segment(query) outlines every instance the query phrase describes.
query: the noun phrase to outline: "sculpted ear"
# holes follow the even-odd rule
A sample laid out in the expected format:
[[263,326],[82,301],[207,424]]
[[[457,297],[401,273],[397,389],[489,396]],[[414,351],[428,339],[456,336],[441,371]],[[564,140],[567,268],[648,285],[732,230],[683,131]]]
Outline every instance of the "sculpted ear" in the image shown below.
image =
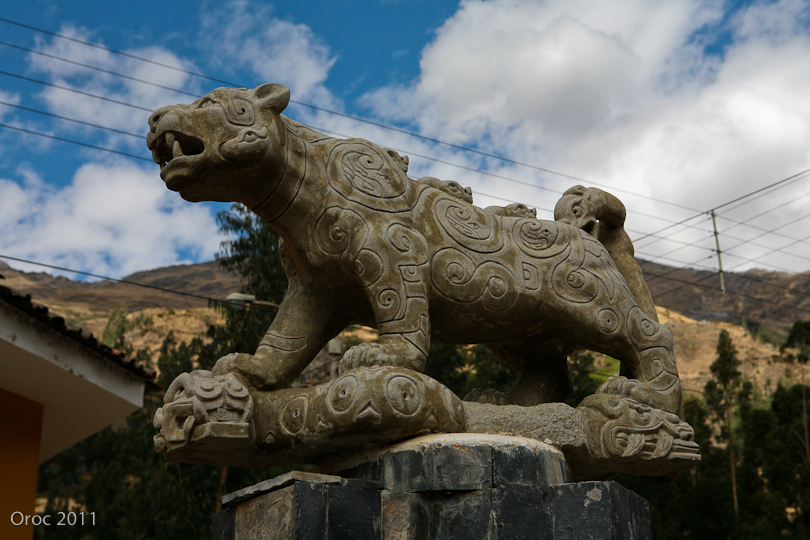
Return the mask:
[[260,108],[264,109],[269,108],[277,113],[281,113],[288,105],[290,98],[290,91],[288,87],[280,84],[268,83],[259,86],[253,90],[254,97]]

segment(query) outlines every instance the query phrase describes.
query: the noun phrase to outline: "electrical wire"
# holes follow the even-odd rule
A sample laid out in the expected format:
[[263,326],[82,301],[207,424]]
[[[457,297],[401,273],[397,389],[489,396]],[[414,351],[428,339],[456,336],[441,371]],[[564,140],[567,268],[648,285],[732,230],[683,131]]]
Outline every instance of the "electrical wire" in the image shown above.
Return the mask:
[[[610,186],[557,171],[464,146],[429,137],[410,131],[337,111],[290,99],[290,103],[333,115],[342,117],[384,129],[400,133],[423,140],[493,159],[535,170],[563,178],[569,179],[618,192],[691,211],[696,212],[697,210],[688,206],[622,189],[614,186]],[[88,46],[118,55],[155,65],[228,86],[237,87],[241,85],[193,71],[163,63],[93,43],[28,25],[5,18],[0,18],[2,22]],[[116,73],[85,65],[87,67],[112,74]],[[167,88],[171,90],[187,94],[187,92],[177,89]],[[54,55],[47,56],[60,60],[66,60]],[[27,50],[27,48],[16,46],[14,47]],[[73,61],[68,61],[78,65],[83,65]],[[139,80],[148,84],[155,84]]]
[[[412,132],[393,127],[323,108],[316,107],[305,103],[292,101],[296,104],[306,106],[332,114],[340,115],[354,120],[371,124],[383,128],[401,132],[410,136],[418,137],[439,144],[444,144],[462,150],[476,153],[486,157],[498,159],[513,164],[531,168],[544,172],[588,183],[592,183],[575,176],[565,174],[529,164],[508,159],[498,155],[490,154],[474,149],[450,143],[436,139],[428,138]],[[12,21],[8,19],[0,18],[4,22],[72,41],[138,60],[170,69],[187,73],[191,75],[230,85],[235,85],[229,82],[213,78],[200,73],[194,72],[127,53],[67,36],[62,35]],[[32,49],[1,41],[0,44],[65,62],[75,65],[142,83],[185,94],[194,96],[195,94],[171,87],[161,85],[108,70],[99,68]],[[713,209],[717,210],[741,201],[747,201],[728,209],[725,213],[732,211],[743,205],[773,192],[777,186],[782,184],[789,185],[797,181],[810,170],[809,169],[800,173],[731,200]],[[461,165],[417,154],[410,153],[415,156],[491,176],[501,179],[559,194],[559,191],[535,184],[497,175]],[[46,85],[123,105],[149,111],[144,107],[140,107],[102,96],[95,95],[72,88],[61,86],[6,72],[0,71],[0,74],[19,78],[28,81]],[[11,126],[3,125],[10,128],[67,142],[111,152],[148,161],[148,159],[79,142],[39,133]],[[681,205],[675,205],[667,201],[639,195],[635,193],[624,191],[633,195],[642,197],[659,202],[676,206],[691,210],[691,208]],[[695,227],[685,223],[692,219],[688,218],[679,222],[674,223],[662,230],[668,229],[677,225],[684,225],[688,227]],[[671,237],[658,237],[655,232],[639,238],[636,242],[648,237],[659,238],[674,241]],[[639,214],[658,219],[663,219],[659,216],[654,216],[647,214]],[[752,226],[748,223],[736,222],[740,225]],[[688,247],[689,243],[679,242],[685,245],[681,249]],[[608,187],[616,191],[623,191],[616,188]],[[655,258],[664,258],[668,253]],[[124,133],[133,137],[137,135]],[[740,257],[730,253],[729,256]],[[75,120],[60,117],[69,121]],[[59,118],[60,115],[50,115]],[[98,126],[102,129],[112,129]],[[800,239],[802,243],[807,239]],[[24,110],[31,110],[25,108],[19,107]],[[734,222],[730,218],[724,218]],[[491,195],[481,195],[493,197]]]
[[197,94],[179,89],[163,85],[109,70],[50,54],[33,49],[12,44],[4,41],[0,41],[0,45],[9,47],[63,62],[99,72],[115,76],[124,79],[163,89],[189,96],[197,98]]
[[[183,296],[205,300],[216,303],[242,306],[246,302],[242,301],[232,301],[225,299],[218,299],[201,295],[179,291],[157,286],[119,279],[88,272],[68,268],[0,254],[0,258],[38,266],[72,273],[109,281],[151,289]],[[259,308],[272,309],[276,309],[280,306],[274,303],[265,301],[261,304],[257,304]]]
[[0,123],[0,128],[3,128],[52,139],[77,145],[89,148],[108,152],[139,160],[150,162],[154,160],[147,158],[108,148],[106,148],[56,136],[22,128],[2,123]]
[[93,123],[67,117],[39,110],[18,105],[0,100],[0,105],[11,107],[30,112],[55,118],[66,121],[83,125],[116,133],[140,139],[145,139],[145,135],[132,133],[117,129],[103,126]]

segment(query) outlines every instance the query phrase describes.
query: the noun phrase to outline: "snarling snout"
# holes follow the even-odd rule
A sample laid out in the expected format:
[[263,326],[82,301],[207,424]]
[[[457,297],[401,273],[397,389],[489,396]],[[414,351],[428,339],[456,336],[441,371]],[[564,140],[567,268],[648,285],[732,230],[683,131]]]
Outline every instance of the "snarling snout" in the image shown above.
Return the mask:
[[166,164],[179,157],[203,154],[205,147],[204,142],[199,138],[186,133],[174,131],[164,131],[157,133],[150,132],[147,137],[147,144],[152,153],[153,160],[163,168]]

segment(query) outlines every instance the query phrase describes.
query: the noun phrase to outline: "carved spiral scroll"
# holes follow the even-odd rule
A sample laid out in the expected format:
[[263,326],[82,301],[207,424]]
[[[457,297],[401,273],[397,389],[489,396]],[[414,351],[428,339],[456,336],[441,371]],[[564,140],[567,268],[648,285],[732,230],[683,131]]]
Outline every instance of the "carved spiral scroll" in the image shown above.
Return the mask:
[[357,252],[367,236],[367,225],[361,216],[356,212],[337,206],[333,206],[326,209],[318,219],[315,228],[315,234],[319,247],[328,254],[339,254],[349,251],[351,246],[355,248],[351,251]]
[[452,248],[445,248],[434,255],[431,264],[431,274],[434,285],[442,294],[458,302],[469,303],[481,300],[485,307],[493,311],[502,311],[507,309],[514,303],[517,296],[517,280],[510,270],[501,264],[491,261],[486,261],[476,266],[472,259],[459,250]]
[[610,302],[616,294],[616,289],[623,281],[610,257],[601,245],[586,233],[574,232],[580,234],[576,241],[572,240],[569,244],[570,248],[566,257],[556,264],[551,274],[551,284],[554,291],[558,296],[570,302],[577,303],[589,303],[595,301],[601,292],[605,301]]
[[441,197],[436,200],[434,207],[435,215],[442,227],[450,237],[464,247],[473,251],[481,253],[494,253],[503,248],[502,226],[493,214],[482,211],[476,207],[458,199],[446,197]]
[[519,248],[528,255],[535,258],[546,259],[560,255],[566,252],[570,245],[572,230],[564,225],[555,222],[532,219],[521,219],[516,222],[512,230],[512,234]]
[[392,164],[389,157],[383,153],[381,149],[365,141],[355,140],[333,145],[328,158],[327,173],[330,183],[335,190],[348,199],[372,209],[388,212],[397,212],[410,210],[413,205],[414,193],[412,183],[398,166]]

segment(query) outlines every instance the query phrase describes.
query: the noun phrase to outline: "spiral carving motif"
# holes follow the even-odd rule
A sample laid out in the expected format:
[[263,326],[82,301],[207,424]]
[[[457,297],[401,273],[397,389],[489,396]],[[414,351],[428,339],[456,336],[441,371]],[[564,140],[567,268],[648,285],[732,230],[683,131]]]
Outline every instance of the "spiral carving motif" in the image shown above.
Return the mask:
[[486,261],[476,266],[472,259],[459,250],[452,248],[445,248],[434,255],[431,264],[431,274],[434,285],[441,293],[454,300],[464,303],[474,302],[480,299],[485,307],[493,311],[502,311],[510,307],[514,302],[517,296],[517,280],[508,268],[496,262]]
[[571,231],[564,225],[554,222],[531,219],[521,219],[515,223],[512,234],[519,248],[526,254],[539,259],[546,259],[563,254],[569,249]]
[[394,412],[400,416],[411,416],[417,413],[422,407],[424,400],[424,385],[411,377],[400,374],[388,377],[385,388],[385,395]]
[[289,434],[294,435],[301,431],[306,421],[307,416],[308,402],[306,396],[300,395],[289,401],[281,412],[280,420],[280,424],[283,430]]
[[451,238],[467,249],[481,253],[494,253],[503,248],[502,228],[496,217],[458,199],[441,197],[437,199],[434,206],[435,215],[438,221]]
[[413,265],[418,265],[427,262],[429,250],[428,244],[424,236],[419,232],[410,227],[404,225],[400,223],[394,223],[387,228],[386,233],[388,239],[392,246],[404,256]]
[[340,254],[346,252],[353,245],[353,251],[359,251],[368,233],[366,223],[360,215],[353,211],[340,207],[334,206],[326,209],[319,218],[315,227],[315,234],[319,247],[328,254]]
[[339,416],[348,412],[356,400],[360,392],[360,385],[355,375],[347,374],[335,381],[330,387],[325,402],[330,412],[335,415]]
[[346,198],[367,207],[388,212],[396,212],[408,210],[413,206],[413,184],[400,168],[392,165],[388,157],[383,155],[379,149],[364,141],[348,141],[334,145],[330,152],[327,169],[329,180],[333,188]]

